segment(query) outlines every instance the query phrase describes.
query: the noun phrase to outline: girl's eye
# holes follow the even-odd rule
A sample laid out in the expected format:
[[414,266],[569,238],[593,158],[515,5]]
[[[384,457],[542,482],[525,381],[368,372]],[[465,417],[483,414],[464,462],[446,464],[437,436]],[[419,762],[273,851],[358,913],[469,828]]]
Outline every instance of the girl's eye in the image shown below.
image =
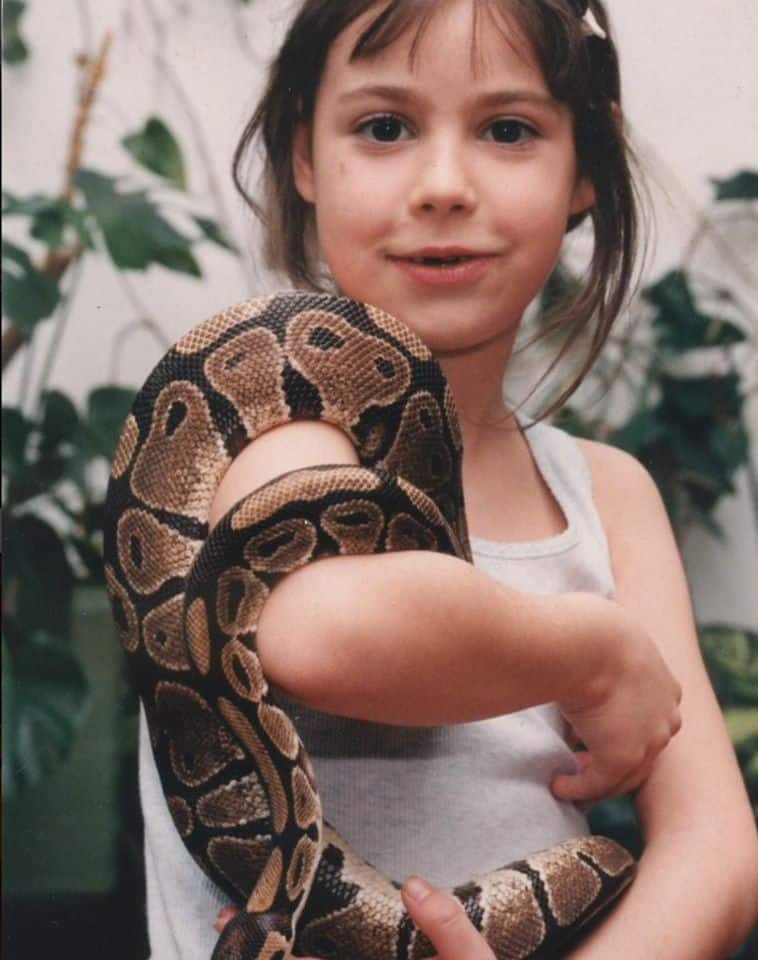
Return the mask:
[[533,139],[537,134],[534,128],[522,121],[511,118],[505,118],[494,121],[487,130],[492,133],[492,138],[495,142],[510,145],[521,145]]
[[405,123],[396,116],[388,114],[374,117],[362,122],[357,129],[359,132],[363,133],[375,141],[388,143],[395,142],[401,138],[403,131],[406,127]]

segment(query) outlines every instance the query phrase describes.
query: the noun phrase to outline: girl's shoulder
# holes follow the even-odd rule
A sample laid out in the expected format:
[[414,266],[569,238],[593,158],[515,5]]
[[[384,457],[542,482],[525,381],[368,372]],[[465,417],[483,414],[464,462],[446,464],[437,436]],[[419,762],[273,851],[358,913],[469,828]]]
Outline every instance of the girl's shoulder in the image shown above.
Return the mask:
[[592,489],[592,494],[612,551],[615,542],[625,536],[630,522],[649,519],[650,523],[659,523],[666,516],[662,501],[656,485],[648,470],[630,453],[606,443],[577,437],[576,442],[588,467]]

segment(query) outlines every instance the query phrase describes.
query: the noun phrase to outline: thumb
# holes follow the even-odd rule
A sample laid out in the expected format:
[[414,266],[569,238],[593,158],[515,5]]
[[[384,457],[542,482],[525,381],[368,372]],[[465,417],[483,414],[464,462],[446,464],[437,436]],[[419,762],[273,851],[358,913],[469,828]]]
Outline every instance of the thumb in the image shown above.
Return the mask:
[[495,960],[495,956],[485,941],[469,921],[460,902],[452,896],[431,886],[422,878],[414,876],[407,879],[401,890],[402,899],[408,912],[414,921],[436,948],[439,960]]
[[608,795],[610,785],[607,775],[603,775],[594,762],[589,752],[579,751],[574,754],[577,767],[577,772],[573,774],[560,774],[553,778],[551,785],[552,792],[558,799],[570,801],[589,801],[598,800]]

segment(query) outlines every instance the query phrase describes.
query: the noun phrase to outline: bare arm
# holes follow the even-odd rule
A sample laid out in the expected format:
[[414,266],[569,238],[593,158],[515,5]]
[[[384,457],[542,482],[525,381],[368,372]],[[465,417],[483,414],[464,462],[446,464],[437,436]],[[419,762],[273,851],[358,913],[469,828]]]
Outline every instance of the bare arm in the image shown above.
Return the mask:
[[604,960],[608,957],[672,960],[717,960],[728,955],[749,932],[758,915],[758,840],[751,809],[724,723],[700,655],[685,577],[666,513],[653,482],[641,466],[625,454],[593,443],[586,447],[596,485],[596,498],[608,532],[619,600],[646,626],[683,685],[682,731],[659,756],[648,779],[635,795],[635,805],[646,843],[637,878],[617,909],[584,944],[571,954],[572,960]]
[[[682,691],[644,630],[616,603],[583,592],[546,597],[517,593],[458,559],[422,550],[378,555],[329,557],[303,567],[278,583],[265,604],[258,627],[258,649],[267,677],[301,703],[330,713],[386,723],[429,725],[472,721],[555,700],[586,747],[591,761],[574,779],[575,797],[587,799],[632,790],[647,776],[654,758],[680,726],[677,705]],[[256,440],[236,459],[218,491],[210,518],[216,519],[240,497],[285,471],[321,463],[356,462],[351,442],[337,429],[324,424],[298,422],[273,430]]]
[[[591,677],[601,685],[610,666],[601,638],[613,615],[605,601],[580,594],[550,599],[517,593],[456,558],[423,550],[398,553],[327,558],[309,565],[281,580],[265,604],[258,630],[258,648],[267,676],[292,696],[309,706],[342,715],[398,724],[438,724],[477,720],[586,691]],[[237,458],[221,484],[211,512],[211,525],[241,496],[283,472],[321,463],[358,463],[350,440],[334,427],[318,422],[298,422],[264,433]]]

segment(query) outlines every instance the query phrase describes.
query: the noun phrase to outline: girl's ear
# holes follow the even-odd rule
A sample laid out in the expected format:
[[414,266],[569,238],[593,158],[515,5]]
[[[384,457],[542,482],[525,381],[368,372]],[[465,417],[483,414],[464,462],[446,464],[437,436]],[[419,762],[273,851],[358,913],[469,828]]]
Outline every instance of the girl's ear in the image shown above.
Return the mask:
[[297,190],[303,200],[310,203],[314,202],[315,195],[310,130],[307,124],[303,122],[298,122],[295,128],[292,144],[292,156],[293,176]]
[[591,178],[582,175],[575,185],[571,201],[570,214],[574,216],[580,215],[590,210],[596,204],[596,193]]

